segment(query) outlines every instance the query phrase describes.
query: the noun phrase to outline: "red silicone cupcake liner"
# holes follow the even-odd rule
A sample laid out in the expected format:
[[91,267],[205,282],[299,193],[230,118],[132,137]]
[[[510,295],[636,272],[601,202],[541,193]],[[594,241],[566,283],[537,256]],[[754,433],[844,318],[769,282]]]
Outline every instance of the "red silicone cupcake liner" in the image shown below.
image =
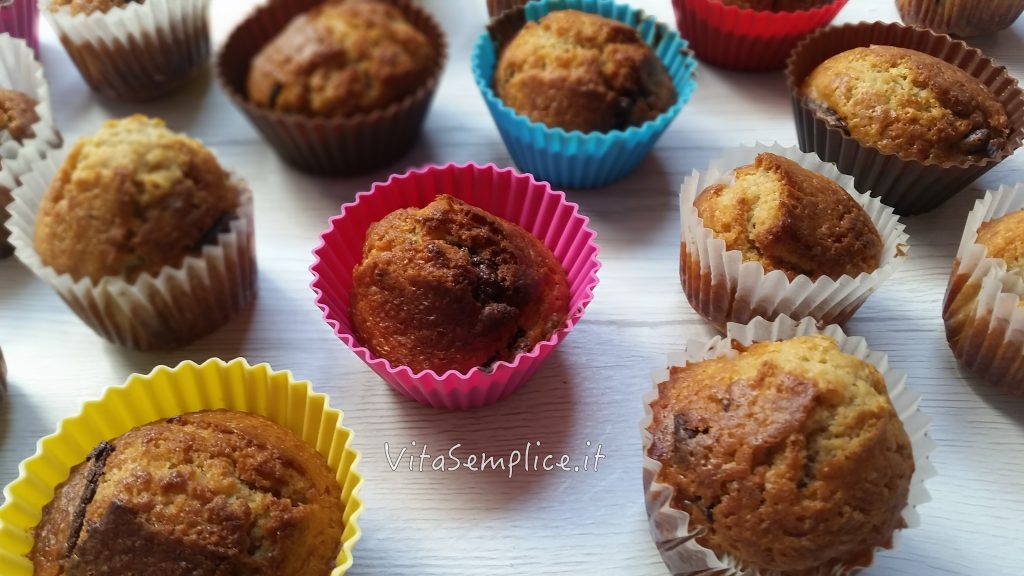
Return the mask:
[[[395,390],[428,406],[449,409],[471,409],[494,403],[515,391],[535,373],[542,363],[580,320],[598,282],[598,248],[594,241],[596,234],[588,226],[589,219],[579,213],[577,205],[567,201],[563,193],[552,190],[548,184],[508,168],[500,169],[491,164],[429,166],[373,185],[371,191],[359,193],[353,202],[342,206],[341,213],[331,219],[329,229],[321,235],[322,243],[314,251],[312,288],[316,294],[316,303],[337,336]],[[531,350],[517,355],[512,362],[499,361],[486,369],[474,368],[465,374],[451,370],[441,375],[431,370],[414,373],[408,366],[396,366],[372,353],[356,339],[350,322],[349,303],[353,269],[362,260],[362,250],[368,228],[391,212],[405,207],[424,207],[440,194],[448,194],[519,225],[539,238],[552,252],[566,272],[570,290],[569,318],[564,326]]]
[[788,12],[763,11],[722,4],[721,0],[672,0],[678,29],[700,60],[725,68],[747,71],[764,71],[782,68],[792,49],[809,33],[828,24],[845,5],[848,0],[837,0],[812,9]]

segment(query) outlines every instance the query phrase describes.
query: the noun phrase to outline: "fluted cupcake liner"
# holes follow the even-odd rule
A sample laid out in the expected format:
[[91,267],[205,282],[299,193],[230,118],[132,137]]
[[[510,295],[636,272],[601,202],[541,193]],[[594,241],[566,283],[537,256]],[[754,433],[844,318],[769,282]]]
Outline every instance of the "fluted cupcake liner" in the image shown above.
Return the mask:
[[927,28],[937,33],[945,33],[966,37],[995,33],[1011,26],[1024,10],[1024,0],[999,0],[984,2],[978,2],[971,0],[946,0],[942,2],[931,0],[897,0],[896,4],[902,20],[907,25]]
[[56,33],[84,79],[94,90],[111,97],[133,101],[143,101],[156,99],[178,88],[196,71],[207,65],[210,51],[208,11],[211,0],[147,0],[143,3],[134,2],[103,12],[72,14],[68,6],[53,10],[52,0],[39,0],[39,8]]
[[943,318],[950,348],[960,363],[990,384],[1015,394],[1024,394],[1024,269],[1009,270],[1005,260],[988,256],[986,247],[976,242],[979,227],[984,223],[1024,208],[1024,183],[1011,188],[1002,185],[998,190],[987,192],[984,198],[978,200],[968,217],[959,250],[951,272],[943,308]]
[[33,576],[33,566],[27,555],[33,544],[33,532],[58,485],[68,478],[71,468],[85,460],[90,451],[102,441],[108,441],[144,424],[201,410],[224,409],[250,413],[265,417],[289,430],[324,456],[342,490],[344,528],[335,567],[330,576],[342,576],[353,564],[352,548],[362,535],[358,522],[363,506],[359,493],[363,479],[356,467],[362,455],[352,445],[353,432],[343,425],[343,412],[329,407],[327,395],[312,392],[309,381],[295,381],[290,372],[273,370],[268,364],[249,365],[243,358],[227,362],[213,358],[200,365],[186,361],[173,368],[159,366],[147,375],[132,375],[123,385],[108,387],[100,399],[84,403],[79,415],[61,420],[55,433],[40,440],[35,455],[20,463],[20,477],[4,488],[5,503],[0,509],[0,572],[6,576]]
[[500,15],[507,10],[523,6],[531,0],[487,0],[487,7],[489,16],[493,18]]
[[48,86],[41,66],[24,40],[0,33],[0,87],[21,91],[38,102],[35,110],[39,119],[32,127],[33,136],[21,142],[15,140],[5,131],[0,134],[0,259],[10,256],[14,249],[8,242],[9,233],[5,225],[8,219],[7,207],[12,201],[11,191],[20,184],[20,179],[31,167],[34,162],[62,143],[53,120]]
[[[874,366],[883,376],[892,404],[910,439],[915,466],[907,503],[902,513],[907,529],[919,526],[921,521],[914,507],[931,500],[923,482],[937,474],[928,458],[936,445],[928,435],[930,419],[919,411],[920,395],[906,387],[906,373],[890,368],[886,354],[871,350],[863,338],[846,335],[838,326],[832,325],[824,329],[817,328],[813,320],[806,318],[798,322],[786,316],[781,316],[772,322],[758,318],[746,325],[729,323],[726,337],[716,337],[707,342],[694,340],[688,341],[683,351],[669,356],[667,366],[680,366],[733,353],[732,341],[747,347],[755,342],[783,340],[806,335],[823,334],[834,339],[842,351]],[[648,456],[653,440],[647,429],[653,418],[652,404],[658,396],[658,384],[669,379],[668,367],[653,374],[654,388],[644,396],[645,414],[640,426],[644,453],[643,462],[643,478],[649,529],[663,560],[673,575],[685,576],[713,574],[717,576],[775,576],[779,575],[743,566],[741,561],[728,555],[719,556],[696,541],[700,534],[690,531],[688,514],[671,506],[674,490],[671,486],[656,481],[662,465]],[[819,572],[820,576],[832,576],[854,572],[861,566],[845,566]]]
[[410,24],[429,38],[437,53],[435,65],[430,76],[417,90],[400,101],[380,110],[346,117],[322,118],[293,113],[276,112],[251,102],[247,95],[246,82],[252,60],[294,17],[322,4],[324,0],[294,0],[287,2],[272,2],[260,7],[234,30],[217,56],[216,67],[218,80],[236,105],[284,160],[302,171],[329,176],[346,176],[371,172],[397,161],[415,145],[438,84],[447,56],[447,46],[443,30],[429,13],[411,0],[388,0],[399,9]]
[[39,12],[36,0],[0,0],[0,34],[5,33],[24,40],[34,53],[38,55],[38,18]]
[[0,349],[0,403],[4,402],[7,392],[7,368],[2,349]]
[[[398,392],[429,406],[448,409],[471,409],[494,403],[515,391],[535,373],[544,361],[580,320],[597,284],[598,248],[594,241],[596,235],[588,226],[589,219],[580,214],[577,205],[567,201],[563,193],[551,190],[549,185],[508,168],[500,169],[494,166],[448,164],[415,170],[374,185],[370,192],[358,193],[354,202],[343,205],[341,214],[331,219],[329,229],[321,235],[322,242],[314,251],[315,261],[311,268],[314,278],[311,286],[316,294],[316,303],[335,332],[363,361]],[[349,304],[353,269],[361,262],[363,245],[370,225],[396,210],[409,207],[424,207],[441,194],[447,194],[521,226],[542,241],[552,252],[566,272],[570,291],[568,320],[565,325],[528,351],[520,353],[511,362],[499,361],[485,369],[476,367],[465,373],[452,370],[439,374],[431,370],[414,373],[408,366],[396,366],[372,353],[357,340],[351,324]]]
[[[694,170],[681,187],[680,198],[682,237],[680,259],[680,280],[691,307],[723,333],[728,322],[746,323],[759,316],[772,319],[780,315],[814,318],[823,325],[845,323],[863,303],[901,264],[907,252],[908,236],[897,216],[877,199],[854,190],[852,178],[839,174],[834,165],[819,160],[815,155],[801,152],[795,147],[785,147],[775,143],[741,147],[727,151],[704,172]],[[695,198],[709,185],[732,183],[733,169],[752,163],[761,152],[768,152],[791,159],[807,169],[829,178],[841,186],[864,208],[881,237],[884,245],[881,262],[876,270],[853,277],[845,275],[838,279],[821,276],[816,281],[802,274],[790,280],[782,270],[767,272],[759,262],[744,262],[740,251],[727,249],[724,241],[715,237],[714,232],[705,226],[694,205]]]
[[[965,43],[924,29],[908,27],[897,23],[862,22],[821,29],[809,36],[796,47],[787,63],[787,73],[800,148],[817,153],[823,160],[837,163],[840,172],[853,176],[857,190],[871,192],[901,215],[919,214],[932,210],[959,192],[1019,148],[1024,136],[1024,92],[1007,70]],[[805,79],[818,65],[832,56],[857,47],[865,47],[874,44],[908,48],[934,56],[961,68],[979,80],[996,98],[1005,109],[1011,127],[1006,146],[996,157],[943,163],[902,158],[860,143],[838,128],[831,126],[816,115],[798,94]]]
[[809,33],[828,24],[846,4],[848,0],[835,0],[824,5],[806,10],[782,12],[757,10],[725,4],[719,0],[672,0],[679,32],[687,39],[700,60],[725,68],[746,71],[765,71],[783,68],[792,48]]
[[34,247],[34,231],[39,207],[52,179],[59,169],[64,151],[59,151],[36,163],[31,172],[22,177],[22,185],[13,191],[14,200],[10,207],[11,218],[8,224],[16,256],[34,273],[53,288],[76,314],[97,333],[112,342],[140,350],[169,349],[185,345],[219,328],[253,299],[256,291],[256,270],[252,194],[245,182],[234,180],[240,195],[239,208],[225,230],[218,233],[215,242],[204,245],[198,253],[187,256],[178,266],[166,266],[156,275],[144,273],[131,283],[120,276],[105,277],[96,282],[89,278],[74,279],[68,274],[61,274],[43,262]]
[[[489,29],[477,41],[472,56],[472,70],[478,86],[509,152],[518,168],[558,187],[589,188],[607,185],[623,178],[633,171],[644,158],[690,98],[696,86],[693,75],[696,62],[687,49],[687,42],[667,26],[633,8],[607,0],[538,0],[519,8],[507,10],[491,22]],[[493,78],[500,50],[528,21],[536,21],[551,11],[574,9],[614,19],[636,28],[666,67],[677,93],[677,100],[670,108],[654,119],[625,130],[586,133],[555,128],[531,120],[504,104],[493,90]]]

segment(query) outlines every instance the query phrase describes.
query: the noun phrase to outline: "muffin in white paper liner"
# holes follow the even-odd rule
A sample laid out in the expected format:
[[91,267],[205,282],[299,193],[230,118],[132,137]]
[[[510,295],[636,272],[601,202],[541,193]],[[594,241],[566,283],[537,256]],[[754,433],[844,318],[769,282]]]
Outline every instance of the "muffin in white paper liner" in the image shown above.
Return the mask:
[[[874,366],[883,376],[892,404],[910,439],[915,466],[910,485],[907,503],[901,513],[907,529],[919,526],[921,521],[914,507],[931,500],[923,482],[937,474],[928,457],[936,445],[928,434],[930,419],[919,411],[920,396],[906,387],[906,374],[890,368],[886,354],[870,350],[864,338],[847,336],[836,324],[820,330],[810,317],[798,322],[784,315],[771,322],[759,317],[745,325],[728,323],[726,337],[717,336],[709,341],[689,340],[682,352],[669,355],[668,366],[683,366],[691,362],[738,354],[732,347],[732,339],[747,347],[755,342],[783,340],[806,335],[823,334],[834,339],[842,351]],[[720,556],[695,541],[700,534],[689,530],[689,515],[671,506],[674,490],[671,486],[656,481],[662,464],[647,456],[654,440],[647,428],[653,420],[652,403],[658,398],[658,384],[670,379],[667,366],[652,374],[655,387],[644,396],[644,417],[640,425],[643,447],[643,480],[650,533],[665,564],[674,576],[703,575],[728,576],[774,576],[779,573],[743,566],[739,560],[729,555]],[[831,570],[821,569],[820,576],[854,573],[864,566],[838,566]],[[895,547],[894,541],[887,548]]]
[[[680,192],[681,227],[680,280],[691,306],[721,333],[728,322],[746,323],[757,317],[774,318],[783,314],[793,317],[812,317],[822,325],[845,323],[881,283],[891,276],[906,254],[908,237],[903,224],[890,208],[868,194],[856,191],[851,177],[839,173],[834,164],[823,162],[816,155],[801,152],[797,147],[784,147],[776,143],[769,145],[759,143],[727,151],[720,159],[712,161],[705,172],[695,170],[685,179]],[[838,279],[822,276],[813,281],[807,275],[798,275],[791,281],[781,269],[766,273],[760,262],[744,262],[740,250],[727,250],[724,241],[715,237],[714,232],[705,226],[694,205],[694,200],[708,185],[732,183],[734,169],[752,163],[761,152],[768,152],[793,160],[803,167],[832,179],[849,193],[865,210],[880,234],[884,246],[880,264],[874,272],[860,274],[855,278],[845,275]]]
[[16,256],[39,277],[52,287],[78,316],[99,334],[114,343],[141,350],[163,350],[183,346],[219,328],[253,299],[256,289],[256,271],[252,195],[247,185],[239,179],[232,180],[239,191],[239,206],[234,217],[221,227],[215,241],[204,245],[198,253],[187,256],[178,267],[166,266],[155,276],[145,272],[131,283],[118,276],[103,277],[98,283],[89,278],[74,279],[68,274],[59,274],[51,267],[44,264],[34,247],[34,230],[40,203],[64,156],[62,150],[37,163],[32,171],[22,178],[22,185],[13,191],[14,200],[10,207],[11,218],[8,224]]
[[948,343],[960,364],[991,384],[1015,394],[1024,394],[1024,269],[1009,269],[1005,260],[988,256],[986,247],[976,242],[979,228],[984,223],[1024,209],[1024,183],[1011,188],[1004,185],[980,198],[968,216],[961,242],[950,276],[943,308],[943,317]]
[[6,130],[0,132],[0,259],[10,255],[11,249],[7,243],[8,233],[4,225],[8,217],[6,209],[12,198],[10,192],[20,184],[20,179],[30,168],[33,162],[46,155],[48,151],[60,145],[61,139],[54,125],[48,87],[41,66],[24,40],[6,34],[0,34],[0,87],[25,93],[37,102],[35,110],[39,119],[32,127],[33,136],[21,142],[14,140]]
[[84,78],[93,89],[112,97],[136,101],[152,100],[172,91],[184,83],[193,72],[207,65],[210,53],[210,40],[208,13],[211,0],[147,0],[143,3],[132,2],[104,13],[99,11],[73,15],[67,6],[53,10],[53,0],[39,0],[39,9],[54,30]]

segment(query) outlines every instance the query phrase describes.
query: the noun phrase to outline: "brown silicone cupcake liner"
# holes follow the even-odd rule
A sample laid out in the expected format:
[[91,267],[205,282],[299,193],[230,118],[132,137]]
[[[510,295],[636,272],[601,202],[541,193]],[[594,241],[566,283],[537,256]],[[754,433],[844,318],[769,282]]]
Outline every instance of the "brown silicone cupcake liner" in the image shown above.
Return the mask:
[[[857,190],[877,195],[898,214],[909,215],[930,211],[966,187],[1020,147],[1024,130],[1024,92],[1006,70],[977,50],[947,36],[895,23],[864,22],[821,29],[804,40],[793,52],[787,64],[787,75],[801,151],[816,152],[822,160],[836,163],[841,173],[853,175]],[[797,94],[805,78],[821,63],[832,56],[850,49],[874,44],[896,46],[916,50],[942,59],[965,70],[986,86],[1003,106],[1009,118],[1011,130],[1005,148],[995,157],[958,163],[906,160],[860,143],[841,130],[829,125],[815,114]]]
[[257,9],[233,31],[217,57],[216,68],[218,78],[225,91],[284,160],[300,170],[321,175],[344,176],[365,173],[381,168],[397,160],[412,148],[418,139],[445,62],[447,49],[443,31],[430,14],[410,0],[390,0],[413,26],[428,36],[437,51],[437,60],[431,76],[418,90],[400,102],[370,113],[338,118],[320,118],[291,113],[279,113],[253,103],[247,98],[246,82],[251,62],[258,52],[280,32],[292,18],[321,4],[323,0],[295,0],[287,2],[272,2]]
[[207,16],[210,0],[150,0],[143,4],[134,3],[102,13],[80,14],[72,16],[68,10],[50,11],[50,0],[40,0],[40,9],[52,26],[83,77],[93,90],[110,97],[132,101],[146,101],[155,99],[175,90],[187,81],[193,73],[208,64],[210,51],[210,36]]
[[981,2],[974,0],[947,0],[943,2],[932,0],[896,0],[896,4],[903,22],[908,25],[928,28],[937,33],[945,33],[965,37],[995,33],[1011,26],[1024,10],[1024,0],[1000,0]]
[[496,17],[508,10],[523,6],[530,1],[528,0],[487,0],[487,7],[489,16],[492,18]]

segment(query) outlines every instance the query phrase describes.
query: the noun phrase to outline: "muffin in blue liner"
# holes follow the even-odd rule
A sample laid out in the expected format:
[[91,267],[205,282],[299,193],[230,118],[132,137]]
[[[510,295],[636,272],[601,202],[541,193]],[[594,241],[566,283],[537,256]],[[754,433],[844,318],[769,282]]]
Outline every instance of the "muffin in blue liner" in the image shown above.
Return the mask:
[[[538,0],[519,8],[506,11],[492,21],[475,46],[472,58],[472,68],[478,86],[515,164],[522,170],[557,187],[592,188],[607,185],[623,178],[635,169],[690,98],[696,86],[693,76],[696,62],[685,41],[670,27],[628,6],[607,0]],[[616,20],[635,28],[665,66],[676,92],[676,101],[653,120],[626,129],[597,132],[568,131],[533,121],[509,107],[494,92],[493,79],[501,48],[529,21],[535,21],[552,12],[568,8]]]

